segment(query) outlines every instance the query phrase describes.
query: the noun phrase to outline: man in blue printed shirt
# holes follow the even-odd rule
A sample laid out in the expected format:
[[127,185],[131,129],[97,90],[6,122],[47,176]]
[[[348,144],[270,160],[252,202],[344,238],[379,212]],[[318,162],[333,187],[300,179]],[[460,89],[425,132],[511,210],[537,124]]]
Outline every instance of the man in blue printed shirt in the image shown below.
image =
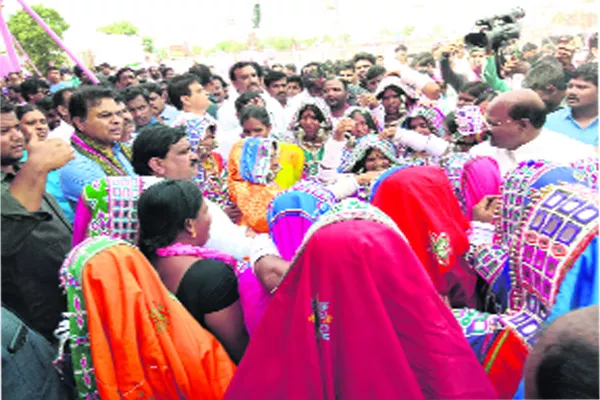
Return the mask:
[[566,93],[566,107],[548,115],[544,128],[560,133],[587,144],[598,146],[598,63],[586,63],[575,69],[571,74]]
[[116,94],[113,90],[97,86],[84,86],[74,91],[69,104],[69,112],[76,131],[71,138],[71,144],[76,151],[74,160],[70,161],[61,171],[60,180],[64,195],[74,209],[85,185],[105,176],[134,176],[135,174],[130,162],[131,152],[130,147],[120,142],[123,130],[123,119],[115,98]]

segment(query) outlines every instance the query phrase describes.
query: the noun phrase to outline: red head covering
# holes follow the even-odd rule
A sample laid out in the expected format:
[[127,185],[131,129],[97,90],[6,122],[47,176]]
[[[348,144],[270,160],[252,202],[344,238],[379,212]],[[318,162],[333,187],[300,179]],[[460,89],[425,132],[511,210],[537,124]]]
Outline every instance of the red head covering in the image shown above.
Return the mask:
[[[275,293],[228,389],[225,399],[345,399],[416,399],[433,398],[456,399],[498,398],[465,338],[456,320],[436,292],[420,263],[401,234],[389,219],[368,205],[355,200],[335,206],[333,210],[346,207],[343,213],[326,214],[312,227],[289,272]],[[350,237],[347,232],[360,232]]]
[[468,272],[466,262],[463,267],[463,255],[469,250],[469,242],[468,238],[469,222],[463,214],[450,182],[441,168],[433,166],[421,166],[397,171],[381,183],[373,199],[372,203],[392,218],[406,237],[440,293],[450,295],[454,305],[461,302],[470,305],[474,289],[476,278],[473,273]]

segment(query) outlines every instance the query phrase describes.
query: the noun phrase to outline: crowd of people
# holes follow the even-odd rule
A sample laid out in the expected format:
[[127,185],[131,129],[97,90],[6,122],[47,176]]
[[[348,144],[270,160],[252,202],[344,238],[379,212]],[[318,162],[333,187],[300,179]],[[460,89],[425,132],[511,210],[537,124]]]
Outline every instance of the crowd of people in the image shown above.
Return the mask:
[[312,62],[302,66],[237,61],[223,78],[203,63],[179,72],[165,65],[116,69],[105,63],[94,69],[100,83],[94,84],[78,69],[48,67],[45,79],[15,71],[6,76],[1,104],[2,194],[2,395],[9,399],[182,399],[214,398],[241,399],[599,398],[598,365],[598,34],[584,41],[585,58],[577,58],[574,37],[549,38],[539,45],[512,41],[512,57],[501,57],[488,49],[468,46],[461,39],[415,55],[400,44],[392,66],[371,53],[358,53],[349,61]]

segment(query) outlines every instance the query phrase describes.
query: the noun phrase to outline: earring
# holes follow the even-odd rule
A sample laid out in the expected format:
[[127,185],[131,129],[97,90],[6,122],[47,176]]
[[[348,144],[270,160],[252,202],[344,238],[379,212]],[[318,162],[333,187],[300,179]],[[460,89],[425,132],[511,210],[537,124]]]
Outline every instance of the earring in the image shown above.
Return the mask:
[[196,232],[194,231],[191,233],[191,237],[195,239],[196,237]]
[[297,134],[298,138],[297,138],[299,142],[302,142],[304,140],[305,132],[303,128],[301,127],[300,127],[297,132]]
[[325,134],[325,130],[322,126],[318,131],[318,138],[321,139],[325,139],[326,133]]

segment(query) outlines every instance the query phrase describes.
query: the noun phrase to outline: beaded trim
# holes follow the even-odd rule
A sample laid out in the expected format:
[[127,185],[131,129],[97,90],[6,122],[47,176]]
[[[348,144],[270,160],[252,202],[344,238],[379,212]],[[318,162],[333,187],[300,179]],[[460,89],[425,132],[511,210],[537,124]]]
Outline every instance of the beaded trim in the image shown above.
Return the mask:
[[63,316],[69,320],[69,333],[68,340],[70,344],[76,389],[80,398],[85,399],[100,399],[97,387],[95,372],[92,359],[86,307],[82,284],[82,276],[83,270],[93,257],[114,246],[121,245],[127,245],[133,247],[125,241],[112,239],[102,236],[88,239],[72,249],[59,271],[60,286],[64,289],[67,296],[67,303],[68,311]]
[[531,346],[536,338],[534,334],[545,320],[556,299],[563,279],[594,237],[598,236],[598,216],[600,215],[593,190],[576,184],[548,185],[540,191],[526,208],[527,218],[523,218],[518,229],[518,235],[511,245],[510,258],[511,269],[510,273],[511,287],[509,294],[509,308],[518,312],[510,314],[503,319]]

